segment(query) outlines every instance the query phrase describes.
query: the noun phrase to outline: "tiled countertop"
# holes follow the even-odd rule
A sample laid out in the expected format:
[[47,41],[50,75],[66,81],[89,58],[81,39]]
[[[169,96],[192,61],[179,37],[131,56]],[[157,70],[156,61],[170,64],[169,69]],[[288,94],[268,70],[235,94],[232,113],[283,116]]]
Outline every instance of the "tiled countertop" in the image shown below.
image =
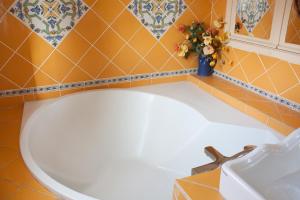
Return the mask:
[[[34,179],[26,168],[21,157],[19,147],[19,135],[23,109],[22,105],[0,108],[0,200],[55,200],[54,195],[49,192]],[[240,110],[254,117],[262,122],[286,135],[296,128],[300,126],[300,114],[285,107],[243,89],[227,82],[217,77],[202,78],[195,76],[189,76],[187,79],[213,95]],[[221,200],[222,198],[218,191],[220,170],[215,171],[185,178],[177,181],[174,187],[174,200],[199,200],[203,199],[216,200]]]
[[230,105],[243,112],[255,118],[270,127],[284,135],[287,135],[300,126],[300,113],[292,110],[286,107],[256,94],[252,92],[235,85],[216,76],[205,77],[201,77],[194,75],[188,76],[188,80],[199,86],[201,88]]
[[209,172],[205,173],[184,178],[176,181],[176,183],[174,187],[173,200],[221,200],[223,199],[218,190],[219,189],[220,171],[221,170],[216,170]]

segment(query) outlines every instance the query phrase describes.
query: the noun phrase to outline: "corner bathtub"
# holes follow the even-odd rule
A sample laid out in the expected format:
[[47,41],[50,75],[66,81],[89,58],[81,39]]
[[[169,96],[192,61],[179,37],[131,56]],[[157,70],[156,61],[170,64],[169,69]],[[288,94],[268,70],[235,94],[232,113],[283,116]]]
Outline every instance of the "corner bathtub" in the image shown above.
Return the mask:
[[31,173],[46,187],[61,199],[80,200],[172,200],[172,189],[175,179],[189,176],[191,168],[210,162],[203,152],[203,148],[208,145],[212,145],[225,154],[233,154],[241,150],[244,145],[250,144],[277,143],[280,137],[263,125],[251,118],[230,107],[199,89],[190,83],[182,82],[171,84],[157,85],[125,90],[99,90],[70,95],[55,100],[27,103],[24,112],[21,137],[21,152],[24,160]]

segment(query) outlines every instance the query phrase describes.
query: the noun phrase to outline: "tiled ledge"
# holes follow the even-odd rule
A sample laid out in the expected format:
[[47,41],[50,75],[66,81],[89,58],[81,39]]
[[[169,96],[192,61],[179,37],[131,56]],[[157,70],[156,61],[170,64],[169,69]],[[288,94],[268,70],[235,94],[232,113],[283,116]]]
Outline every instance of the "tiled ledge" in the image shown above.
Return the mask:
[[215,170],[210,172],[204,173],[198,175],[192,176],[177,180],[174,187],[173,198],[173,200],[207,200],[224,200],[219,192],[220,170]]
[[256,94],[252,92],[242,88],[229,82],[216,76],[204,77],[200,77],[196,75],[190,75],[187,79],[206,91],[218,98],[229,104],[239,110],[249,115],[254,117],[268,126],[284,135],[287,135],[300,126],[300,113],[292,110],[286,107]]
[[[121,88],[129,88],[142,86],[149,85],[159,84],[173,82],[182,81],[186,80],[189,73],[195,71],[191,68],[191,72],[188,70],[184,73],[180,73],[176,75],[168,75],[168,74],[164,76],[152,77],[144,75],[138,75],[144,78],[118,82],[112,82],[116,78],[107,79],[103,80],[107,82],[103,83],[85,86],[80,83],[70,83],[65,85],[75,85],[75,87],[69,87],[62,90],[53,90],[41,92],[34,92],[34,93],[10,96],[4,96],[4,97],[0,95],[0,108],[12,107],[18,105],[22,105],[26,102],[30,101],[34,101],[47,99],[56,98],[73,93],[85,91],[90,90],[100,89]],[[45,88],[57,87],[55,86],[44,87]],[[76,85],[80,85],[77,88]],[[178,71],[181,72],[182,70]],[[36,88],[31,88],[34,89]]]
[[[300,127],[300,113],[299,113],[288,108],[256,94],[248,90],[242,88],[216,76],[204,77],[200,77],[196,75],[189,75],[187,80],[192,82],[201,88],[232,106],[264,123],[270,127],[285,135],[287,135],[295,129]],[[174,187],[173,200],[194,200],[199,199],[220,200],[224,200],[219,192],[220,169],[213,171],[177,180]]]

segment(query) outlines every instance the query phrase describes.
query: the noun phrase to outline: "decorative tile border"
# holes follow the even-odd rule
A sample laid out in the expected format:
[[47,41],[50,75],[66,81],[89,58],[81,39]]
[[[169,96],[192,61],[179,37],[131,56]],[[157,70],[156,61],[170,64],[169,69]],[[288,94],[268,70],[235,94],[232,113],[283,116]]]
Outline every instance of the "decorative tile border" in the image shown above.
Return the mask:
[[[118,77],[108,78],[69,83],[54,85],[30,88],[9,90],[4,90],[0,91],[0,98],[5,97],[18,96],[43,93],[51,92],[68,90],[72,89],[85,88],[99,86],[103,85],[120,83],[131,82],[142,80],[156,79],[160,78],[180,76],[182,75],[197,74],[197,68],[193,68],[191,69],[187,69],[174,71],[162,72],[158,72],[146,74],[131,75]],[[266,91],[244,82],[227,75],[219,71],[215,70],[213,74],[214,75],[219,77],[236,85],[246,89],[268,99],[285,106],[300,113],[300,104],[296,103],[284,98],[272,93]]]
[[142,80],[156,79],[161,78],[178,76],[191,74],[195,74],[197,70],[196,68],[191,68],[193,69],[188,69],[173,71],[164,72],[160,72],[145,74],[131,75],[127,76],[117,77],[102,79],[93,80],[78,82],[62,84],[46,86],[29,88],[22,89],[6,90],[0,91],[0,97],[6,97],[26,95],[33,94],[45,93],[49,92],[60,91],[82,88],[98,86],[109,84],[113,84],[120,83],[137,81]]
[[232,83],[241,87],[257,94],[261,96],[269,99],[275,102],[285,106],[289,108],[298,112],[300,112],[300,104],[296,103],[277,95],[269,92],[265,90],[258,88],[250,84],[244,82],[240,80],[234,78],[223,73],[219,71],[215,70],[213,74],[214,75],[219,77]]

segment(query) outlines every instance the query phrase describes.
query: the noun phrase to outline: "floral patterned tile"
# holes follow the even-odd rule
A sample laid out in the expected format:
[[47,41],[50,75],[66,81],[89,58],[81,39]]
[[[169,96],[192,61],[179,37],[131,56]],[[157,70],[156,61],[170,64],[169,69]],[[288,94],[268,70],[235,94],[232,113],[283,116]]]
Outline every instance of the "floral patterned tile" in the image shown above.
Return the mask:
[[261,20],[270,7],[268,0],[238,0],[237,10],[237,14],[241,20],[243,24],[249,33],[253,32],[253,31],[256,26]]
[[128,8],[133,15],[152,33],[152,35],[158,39],[160,39],[162,36],[180,16],[183,14],[187,7],[184,0],[132,0],[129,5]]
[[88,9],[87,5],[83,1],[79,0],[70,0],[66,1],[62,0],[38,0],[40,1],[32,0],[17,0],[13,6],[10,11],[13,15],[20,19],[27,27],[31,29],[47,41],[53,46],[56,47],[81,18]]

